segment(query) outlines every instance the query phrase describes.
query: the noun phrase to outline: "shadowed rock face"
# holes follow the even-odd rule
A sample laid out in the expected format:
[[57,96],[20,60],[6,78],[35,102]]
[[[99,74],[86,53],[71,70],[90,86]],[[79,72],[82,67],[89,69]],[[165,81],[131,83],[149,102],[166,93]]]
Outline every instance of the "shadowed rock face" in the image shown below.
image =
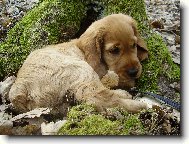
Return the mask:
[[83,34],[88,27],[95,21],[101,18],[103,13],[104,7],[102,4],[95,2],[91,2],[93,3],[89,3],[86,7],[87,7],[86,18],[85,16],[81,22],[79,31],[77,32],[73,38],[77,38]]

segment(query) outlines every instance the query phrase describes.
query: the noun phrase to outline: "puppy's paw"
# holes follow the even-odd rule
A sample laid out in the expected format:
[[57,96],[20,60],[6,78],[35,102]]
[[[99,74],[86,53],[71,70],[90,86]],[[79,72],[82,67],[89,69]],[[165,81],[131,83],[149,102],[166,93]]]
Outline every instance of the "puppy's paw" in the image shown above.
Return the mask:
[[139,112],[144,109],[147,109],[147,104],[142,102],[130,99],[122,99],[121,102],[122,107],[124,108],[129,112],[135,113]]
[[116,94],[119,98],[128,99],[132,99],[132,95],[127,92],[127,91],[119,89],[115,90],[114,89],[115,96]]
[[113,71],[108,70],[108,73],[102,77],[101,81],[106,88],[112,88],[118,86],[119,80],[119,76]]

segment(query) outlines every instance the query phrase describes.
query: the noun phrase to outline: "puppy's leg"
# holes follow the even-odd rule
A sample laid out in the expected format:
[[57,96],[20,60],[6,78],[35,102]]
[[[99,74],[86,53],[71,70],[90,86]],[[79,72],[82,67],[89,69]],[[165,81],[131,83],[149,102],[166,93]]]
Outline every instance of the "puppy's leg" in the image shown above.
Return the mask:
[[77,88],[76,97],[79,100],[85,101],[87,102],[85,103],[97,105],[96,106],[99,111],[103,111],[106,108],[117,107],[121,107],[130,112],[134,112],[132,113],[138,112],[143,109],[145,109],[147,108],[145,103],[144,103],[130,99],[132,96],[127,92],[123,90],[111,90],[103,86],[103,85],[99,79],[97,77],[94,81],[94,77],[90,82],[83,82],[88,85],[84,85],[80,86]]
[[[138,112],[143,109],[147,109],[147,105],[145,103],[130,99],[127,98],[131,97],[131,95],[125,91],[124,93],[123,89],[120,93],[120,90],[106,90],[101,92],[99,97],[97,98],[101,99],[101,106],[110,107],[121,107],[128,111],[129,112],[135,113]],[[126,98],[128,99],[125,99]]]
[[119,96],[119,98],[128,99],[132,99],[132,95],[127,92],[127,91],[119,89],[115,89],[117,90],[114,90],[115,95]]
[[120,106],[124,108],[128,111],[133,113],[140,112],[140,110],[145,109],[147,109],[147,104],[142,102],[130,99],[120,99],[119,102],[120,100],[119,104],[120,102]]

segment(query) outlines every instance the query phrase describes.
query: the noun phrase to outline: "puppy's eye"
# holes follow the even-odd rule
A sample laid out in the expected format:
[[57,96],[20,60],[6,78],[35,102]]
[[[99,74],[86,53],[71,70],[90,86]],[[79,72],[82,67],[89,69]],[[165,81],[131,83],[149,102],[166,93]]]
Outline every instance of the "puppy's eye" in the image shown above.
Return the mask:
[[135,48],[137,47],[137,44],[135,42],[132,47]]
[[110,50],[108,51],[112,54],[119,54],[120,50],[119,47],[116,46],[114,47]]

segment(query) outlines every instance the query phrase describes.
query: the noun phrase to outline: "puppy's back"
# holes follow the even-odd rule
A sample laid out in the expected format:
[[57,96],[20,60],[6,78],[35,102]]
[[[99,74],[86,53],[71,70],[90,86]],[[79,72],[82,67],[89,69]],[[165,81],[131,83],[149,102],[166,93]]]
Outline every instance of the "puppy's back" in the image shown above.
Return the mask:
[[75,69],[81,65],[85,65],[86,62],[75,56],[70,53],[66,53],[66,51],[63,52],[55,47],[51,46],[43,49],[36,50],[29,55],[22,66],[17,75],[17,78],[11,89],[9,93],[9,98],[12,103],[17,110],[23,112],[30,110],[37,107],[53,107],[62,103],[62,98],[66,92],[69,88],[71,83],[70,80],[74,81],[74,74],[72,73]]

